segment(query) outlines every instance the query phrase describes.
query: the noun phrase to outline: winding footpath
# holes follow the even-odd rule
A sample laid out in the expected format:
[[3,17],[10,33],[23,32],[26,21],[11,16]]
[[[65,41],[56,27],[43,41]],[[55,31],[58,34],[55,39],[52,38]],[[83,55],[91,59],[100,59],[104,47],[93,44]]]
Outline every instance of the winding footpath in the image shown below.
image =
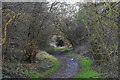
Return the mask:
[[78,64],[77,60],[76,60],[73,58],[66,57],[58,54],[58,55],[55,56],[62,62],[62,63],[61,67],[57,70],[59,71],[57,71],[50,76],[49,78],[71,78],[76,74],[78,73]]

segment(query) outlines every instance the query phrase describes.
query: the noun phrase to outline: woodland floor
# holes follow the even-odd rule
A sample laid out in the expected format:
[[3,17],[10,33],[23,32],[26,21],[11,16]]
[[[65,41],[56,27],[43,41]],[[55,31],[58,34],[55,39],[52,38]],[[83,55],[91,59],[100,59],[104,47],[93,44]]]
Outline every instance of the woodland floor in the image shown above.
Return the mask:
[[[26,63],[21,63],[17,62],[19,60],[16,60],[16,62],[12,63],[8,62],[5,62],[4,66],[3,67],[3,77],[6,78],[22,78],[20,77],[25,78],[75,78],[76,75],[78,75],[77,78],[83,78],[87,76],[88,78],[91,77],[96,77],[98,76],[97,72],[96,72],[93,70],[91,70],[90,61],[86,59],[82,58],[78,56],[77,56],[78,58],[77,59],[75,54],[75,56],[71,54],[68,53],[71,53],[71,50],[68,50],[60,49],[58,50],[54,50],[54,54],[53,52],[52,55],[47,53],[43,51],[42,53],[40,52],[35,63],[30,64]],[[83,67],[83,68],[81,67],[82,65]],[[69,56],[64,56],[67,55]],[[13,60],[15,61],[15,59]]]

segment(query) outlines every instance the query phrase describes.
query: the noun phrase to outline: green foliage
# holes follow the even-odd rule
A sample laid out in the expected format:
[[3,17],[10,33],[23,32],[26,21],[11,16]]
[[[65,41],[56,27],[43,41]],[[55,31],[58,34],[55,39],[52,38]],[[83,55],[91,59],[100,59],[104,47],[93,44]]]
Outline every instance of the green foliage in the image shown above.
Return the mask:
[[60,68],[61,63],[58,59],[54,64],[55,64],[55,66],[48,70],[42,73],[36,72],[35,72],[30,73],[32,74],[26,73],[30,75],[27,75],[31,78],[42,78],[46,76],[48,76],[57,70],[58,70],[59,66]]
[[92,61],[90,59],[81,57],[81,56],[74,54],[67,54],[64,56],[71,57],[72,57],[78,60],[79,62],[79,66],[82,66],[82,72],[78,73],[75,77],[76,78],[98,78],[99,76],[98,72],[94,71],[91,67],[91,63]]
[[114,45],[109,47],[108,48],[112,51],[117,48],[118,45]]
[[72,50],[69,48],[60,47],[56,47],[52,49],[55,51],[55,52],[61,50]]
[[[31,73],[28,71],[25,72],[25,75],[29,76],[30,78],[42,78],[46,76],[48,76],[57,70],[61,66],[61,62],[58,59],[51,55],[49,55],[47,52],[43,51],[43,55],[42,56],[40,56],[42,54],[38,55],[38,58],[42,59],[43,60],[46,59],[46,58],[50,60],[53,61],[50,63],[50,61],[45,61],[45,64],[48,64],[43,66],[45,68],[45,67],[49,67],[49,65],[51,65],[51,63],[55,65],[52,68],[48,69],[47,71],[43,72],[42,73],[36,72],[35,71],[31,71]],[[53,62],[53,63],[52,62]]]

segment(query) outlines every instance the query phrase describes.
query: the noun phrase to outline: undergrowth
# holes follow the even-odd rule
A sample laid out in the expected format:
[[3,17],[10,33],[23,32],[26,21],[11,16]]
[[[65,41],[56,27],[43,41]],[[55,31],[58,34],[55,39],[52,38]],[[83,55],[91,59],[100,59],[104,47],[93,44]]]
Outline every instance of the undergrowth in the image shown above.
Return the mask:
[[54,72],[60,67],[61,63],[58,59],[44,51],[40,51],[42,52],[39,52],[34,63],[23,63],[23,62],[21,63],[17,60],[15,60],[19,62],[17,63],[18,62],[14,62],[8,63],[10,62],[5,62],[3,68],[3,77],[6,78],[10,78],[8,77],[15,78],[22,78],[20,77],[27,78],[41,78],[46,77],[53,73]]
[[46,63],[50,65],[51,63],[50,62],[52,62],[52,64],[54,64],[52,68],[47,70],[47,71],[41,73],[37,72],[32,72],[31,74],[27,73],[26,75],[27,75],[31,78],[39,78],[43,77],[48,76],[54,72],[60,67],[61,63],[58,59],[44,51],[41,53],[43,53],[41,57],[41,54],[38,55],[38,59],[39,58],[43,60],[46,59],[46,58],[50,60],[49,62],[47,60]]

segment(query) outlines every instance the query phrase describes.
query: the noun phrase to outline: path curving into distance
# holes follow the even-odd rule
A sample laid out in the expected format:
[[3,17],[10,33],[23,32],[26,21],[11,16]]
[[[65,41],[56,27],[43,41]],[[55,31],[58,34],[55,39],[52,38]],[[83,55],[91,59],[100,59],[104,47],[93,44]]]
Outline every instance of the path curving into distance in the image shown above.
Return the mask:
[[55,56],[57,57],[55,58],[58,58],[62,63],[61,67],[54,73],[50,76],[48,77],[51,78],[71,78],[76,74],[78,73],[78,61],[73,58],[66,57],[59,54]]

